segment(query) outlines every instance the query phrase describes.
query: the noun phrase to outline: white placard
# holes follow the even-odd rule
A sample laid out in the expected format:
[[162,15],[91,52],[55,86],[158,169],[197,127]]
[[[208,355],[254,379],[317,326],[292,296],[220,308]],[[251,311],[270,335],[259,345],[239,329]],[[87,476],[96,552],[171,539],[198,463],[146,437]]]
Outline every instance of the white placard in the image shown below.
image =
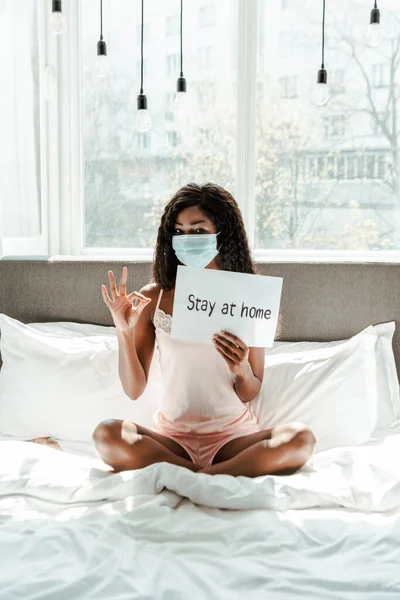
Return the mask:
[[209,269],[201,269],[179,265],[176,280],[171,333],[172,338],[208,343],[212,344],[213,335],[223,330],[236,335],[249,346],[264,347],[272,347],[276,333],[283,280],[282,278]]

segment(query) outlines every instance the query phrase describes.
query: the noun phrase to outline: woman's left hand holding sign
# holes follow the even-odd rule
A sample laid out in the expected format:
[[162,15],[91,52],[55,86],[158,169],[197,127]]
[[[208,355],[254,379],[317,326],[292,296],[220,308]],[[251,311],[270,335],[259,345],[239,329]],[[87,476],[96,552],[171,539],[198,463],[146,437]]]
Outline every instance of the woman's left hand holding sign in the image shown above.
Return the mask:
[[213,338],[213,342],[216,349],[226,362],[231,372],[239,376],[245,376],[252,369],[248,359],[249,353],[249,348],[242,340],[233,334],[222,330],[219,334],[214,334]]

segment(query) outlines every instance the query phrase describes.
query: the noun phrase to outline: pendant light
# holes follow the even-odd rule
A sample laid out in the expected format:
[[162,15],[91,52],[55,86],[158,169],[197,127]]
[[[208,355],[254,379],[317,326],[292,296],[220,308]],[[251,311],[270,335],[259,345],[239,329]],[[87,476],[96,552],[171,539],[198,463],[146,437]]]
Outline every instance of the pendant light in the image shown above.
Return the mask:
[[317,75],[317,83],[313,93],[315,101],[317,105],[322,106],[326,104],[329,98],[329,92],[327,84],[327,72],[324,65],[325,38],[325,0],[323,0],[323,7],[322,30],[322,58],[321,67]]
[[187,89],[186,80],[183,75],[183,0],[181,0],[180,5],[180,59],[181,65],[180,72],[180,76],[177,80],[177,89],[175,98],[174,103],[174,110],[178,117],[184,114],[188,104]]
[[143,91],[143,45],[144,23],[144,0],[142,0],[141,5],[142,16],[141,17],[141,81],[140,92],[137,98],[137,109],[136,126],[137,130],[141,132],[145,132],[150,129],[152,124],[150,116],[147,109],[147,98]]
[[374,7],[371,11],[370,16],[370,24],[367,30],[366,36],[368,44],[373,47],[377,46],[382,40],[383,36],[383,32],[382,27],[380,24],[380,12],[377,6],[376,0],[374,1]]
[[100,0],[100,38],[97,44],[97,58],[95,67],[97,73],[99,77],[104,77],[108,75],[110,67],[108,58],[107,53],[107,48],[106,43],[103,39],[103,0]]
[[52,15],[50,21],[50,25],[53,32],[57,34],[61,34],[64,29],[65,25],[65,21],[64,17],[62,13],[62,4],[61,0],[52,0]]

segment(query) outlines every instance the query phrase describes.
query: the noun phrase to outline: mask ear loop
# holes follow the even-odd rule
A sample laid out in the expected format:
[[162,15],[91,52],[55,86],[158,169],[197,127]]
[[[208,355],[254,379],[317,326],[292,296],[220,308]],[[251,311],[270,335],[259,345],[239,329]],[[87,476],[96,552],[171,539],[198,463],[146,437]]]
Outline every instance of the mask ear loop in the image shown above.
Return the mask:
[[[223,244],[222,242],[219,248],[217,248],[218,253],[221,248]],[[222,232],[217,232],[216,236],[217,236]]]

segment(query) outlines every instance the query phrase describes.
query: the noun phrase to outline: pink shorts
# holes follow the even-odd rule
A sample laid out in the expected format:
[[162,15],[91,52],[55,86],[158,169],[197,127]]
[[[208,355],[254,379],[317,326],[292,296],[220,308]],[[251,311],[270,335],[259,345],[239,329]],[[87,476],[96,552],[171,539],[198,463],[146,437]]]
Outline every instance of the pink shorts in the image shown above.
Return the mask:
[[260,428],[253,428],[246,432],[219,432],[197,435],[175,432],[173,433],[165,431],[160,427],[153,427],[154,431],[179,443],[189,455],[194,463],[203,467],[210,466],[215,456],[219,450],[223,446],[228,442],[239,437],[260,431]]

